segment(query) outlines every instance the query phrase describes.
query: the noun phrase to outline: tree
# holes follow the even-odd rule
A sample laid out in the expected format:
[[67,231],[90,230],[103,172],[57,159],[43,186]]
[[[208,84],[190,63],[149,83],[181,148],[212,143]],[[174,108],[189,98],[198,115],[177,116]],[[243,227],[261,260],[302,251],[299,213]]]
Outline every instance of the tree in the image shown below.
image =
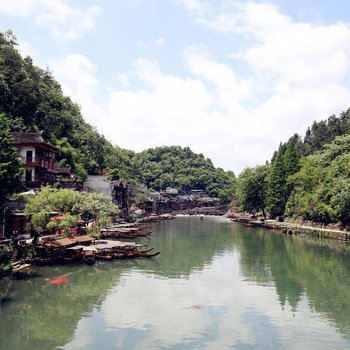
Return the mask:
[[269,169],[269,165],[263,165],[252,168],[247,168],[238,176],[236,190],[236,196],[238,200],[238,204],[241,211],[246,211],[255,215],[256,213],[261,211],[264,217],[266,216],[265,210],[266,206],[266,188],[267,184],[266,181]]
[[286,176],[284,160],[284,153],[283,146],[281,143],[276,156],[271,166],[269,174],[267,178],[267,195],[266,206],[267,210],[272,217],[283,216],[286,203],[287,199]]
[[284,153],[284,166],[286,182],[286,201],[293,188],[291,183],[288,182],[288,178],[295,173],[300,169],[300,162],[302,146],[301,138],[298,134],[294,134],[294,136],[289,139],[286,145],[286,149]]
[[[28,196],[25,208],[25,213],[32,218],[30,224],[34,231],[36,239],[44,230],[51,230],[58,228],[68,230],[69,228],[76,227],[77,219],[81,217],[87,217],[99,220],[119,214],[119,208],[112,203],[112,199],[107,196],[99,194],[82,192],[78,192],[71,189],[54,189],[49,186],[41,188],[40,192],[34,196]],[[53,216],[59,217],[56,221],[50,220]]]
[[9,195],[13,193],[21,187],[21,179],[23,172],[23,165],[18,155],[16,148],[11,144],[12,138],[10,131],[10,124],[8,119],[4,114],[0,114],[0,208],[3,207],[5,200]]
[[137,170],[134,174],[140,182],[145,184],[150,188],[157,190],[163,190],[167,187],[177,187],[181,193],[186,193],[192,189],[201,189],[211,196],[220,196],[223,202],[229,201],[228,197],[230,192],[232,197],[232,190],[235,184],[236,179],[233,172],[225,172],[223,169],[214,167],[210,159],[204,157],[203,154],[196,154],[187,147],[183,148],[179,146],[165,146],[148,149],[135,155],[132,162]]
[[289,179],[293,186],[293,190],[288,200],[286,208],[286,212],[289,216],[321,222],[323,223],[338,222],[344,225],[350,225],[350,186],[349,182],[350,170],[350,135],[336,137],[332,143],[325,146],[323,151],[317,152],[308,156],[302,160],[301,167],[299,171],[293,175]]
[[10,246],[6,245],[5,245],[1,247],[0,248],[0,279],[1,277],[2,272],[4,272],[9,271],[11,267],[11,253]]
[[76,192],[75,202],[71,210],[73,214],[83,216],[91,217],[95,218],[106,217],[111,217],[116,215],[120,212],[117,206],[113,203],[111,198],[105,195],[93,193],[81,192]]

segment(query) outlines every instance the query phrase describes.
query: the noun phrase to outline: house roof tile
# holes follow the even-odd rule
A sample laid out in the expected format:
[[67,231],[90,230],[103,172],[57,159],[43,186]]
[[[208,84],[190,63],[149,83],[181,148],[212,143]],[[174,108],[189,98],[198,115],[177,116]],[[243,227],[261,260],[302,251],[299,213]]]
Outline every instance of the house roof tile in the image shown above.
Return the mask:
[[17,132],[12,132],[11,134],[13,138],[13,144],[28,143],[45,143],[41,133],[37,132],[38,133]]
[[58,149],[54,146],[45,142],[44,140],[41,132],[34,132],[36,133],[30,132],[11,132],[11,134],[13,138],[12,144],[16,145],[31,144],[39,144],[46,145],[44,146],[51,148],[49,149],[57,150]]

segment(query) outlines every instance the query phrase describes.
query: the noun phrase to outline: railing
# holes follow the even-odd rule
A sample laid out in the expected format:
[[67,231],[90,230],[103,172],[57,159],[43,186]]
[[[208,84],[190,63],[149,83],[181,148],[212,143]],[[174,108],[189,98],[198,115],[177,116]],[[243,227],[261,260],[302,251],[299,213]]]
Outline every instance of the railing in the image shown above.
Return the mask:
[[21,160],[26,164],[41,165],[41,167],[49,169],[53,169],[52,167],[56,164],[57,164],[53,159],[44,157],[34,156],[36,157],[20,156]]
[[71,172],[71,166],[64,166],[62,167],[58,166],[56,162],[51,160],[46,159],[42,157],[20,157],[23,162],[27,165],[32,166],[36,166],[40,165],[41,167],[46,169],[48,172],[55,173],[70,174]]
[[50,162],[55,161],[51,158],[37,156],[33,157],[35,156],[30,157],[26,156],[20,156],[21,160],[25,163],[37,163],[46,162],[44,161]]

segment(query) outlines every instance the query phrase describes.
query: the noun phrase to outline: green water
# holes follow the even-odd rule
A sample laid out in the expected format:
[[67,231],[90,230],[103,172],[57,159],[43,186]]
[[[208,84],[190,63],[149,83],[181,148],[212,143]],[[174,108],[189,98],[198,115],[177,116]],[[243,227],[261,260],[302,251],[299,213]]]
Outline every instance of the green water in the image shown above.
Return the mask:
[[[0,350],[85,349],[89,350],[130,349],[339,349],[350,348],[350,248],[342,244],[308,240],[261,229],[246,228],[222,218],[181,217],[174,220],[154,224],[152,237],[143,241],[162,253],[155,258],[124,261],[98,262],[94,266],[80,265],[36,268],[25,274],[21,280],[5,279],[0,282]],[[69,281],[58,285],[49,283],[62,275]]]

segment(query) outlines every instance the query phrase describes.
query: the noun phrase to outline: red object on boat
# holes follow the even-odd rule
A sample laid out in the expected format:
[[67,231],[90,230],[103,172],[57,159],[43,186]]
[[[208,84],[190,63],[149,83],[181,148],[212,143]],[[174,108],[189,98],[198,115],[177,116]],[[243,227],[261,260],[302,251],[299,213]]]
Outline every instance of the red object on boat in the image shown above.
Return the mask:
[[57,221],[58,221],[62,220],[62,216],[53,216],[55,217],[51,217],[50,220]]
[[56,285],[69,282],[69,279],[67,277],[63,277],[63,276],[50,281],[49,284],[56,284]]

